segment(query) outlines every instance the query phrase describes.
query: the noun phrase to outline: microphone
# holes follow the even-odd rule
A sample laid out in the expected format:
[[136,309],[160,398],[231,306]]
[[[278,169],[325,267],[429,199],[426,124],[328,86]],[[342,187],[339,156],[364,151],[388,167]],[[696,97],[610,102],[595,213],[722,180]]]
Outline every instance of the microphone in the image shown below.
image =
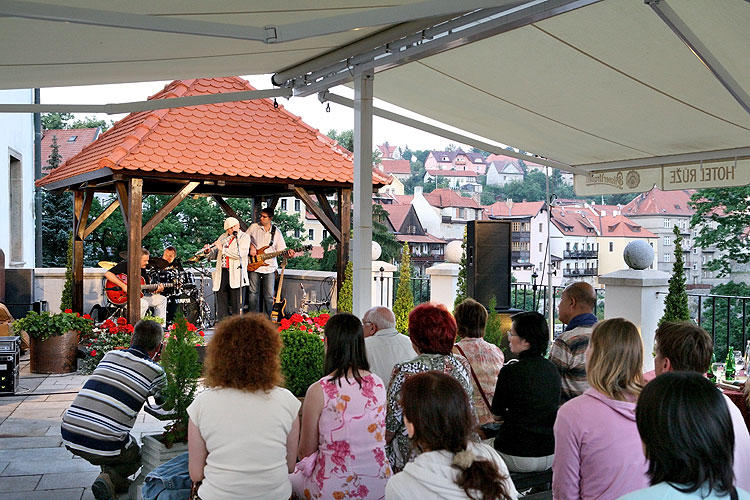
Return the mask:
[[236,237],[238,233],[237,231],[233,231],[232,235],[233,233],[233,237],[234,236]]

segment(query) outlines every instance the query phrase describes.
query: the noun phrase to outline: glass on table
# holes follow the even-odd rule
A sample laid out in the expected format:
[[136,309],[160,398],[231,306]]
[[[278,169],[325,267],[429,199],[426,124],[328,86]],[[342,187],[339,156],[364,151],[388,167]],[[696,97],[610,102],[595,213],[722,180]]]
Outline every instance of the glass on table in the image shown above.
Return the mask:
[[734,356],[735,366],[738,371],[744,366],[744,361],[742,351],[738,350],[734,350]]
[[713,364],[713,372],[716,377],[716,381],[718,382],[723,380],[724,379],[725,367],[725,363],[721,362],[717,362]]

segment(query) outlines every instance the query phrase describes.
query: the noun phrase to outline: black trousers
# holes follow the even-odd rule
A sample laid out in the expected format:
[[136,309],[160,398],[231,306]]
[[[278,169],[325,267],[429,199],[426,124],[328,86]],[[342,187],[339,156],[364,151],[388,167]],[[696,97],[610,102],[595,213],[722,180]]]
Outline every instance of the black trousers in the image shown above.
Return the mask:
[[216,293],[216,317],[218,322],[226,316],[240,313],[240,301],[242,288],[230,288],[229,269],[222,268],[220,288]]

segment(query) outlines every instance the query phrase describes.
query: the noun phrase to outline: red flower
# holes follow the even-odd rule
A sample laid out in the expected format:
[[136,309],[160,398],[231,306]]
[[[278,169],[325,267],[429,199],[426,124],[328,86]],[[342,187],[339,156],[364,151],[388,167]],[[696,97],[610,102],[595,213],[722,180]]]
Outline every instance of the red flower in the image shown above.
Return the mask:
[[291,322],[296,324],[304,321],[303,317],[300,314],[296,313],[292,315],[290,319]]
[[85,319],[92,319],[90,315],[88,314],[84,314],[83,317]]
[[109,332],[110,334],[115,335],[118,333],[118,329],[115,327],[111,327],[113,328],[109,328]]
[[197,330],[196,326],[190,323],[187,323],[187,329],[189,332],[193,332]]
[[90,353],[91,356],[95,357],[97,355],[97,351],[96,350],[92,350]]
[[117,324],[123,326],[121,325],[125,325],[128,323],[126,318],[122,317],[118,317],[120,318],[117,318]]
[[301,325],[300,328],[300,330],[305,331],[307,331],[307,327],[305,325]]
[[291,325],[291,321],[289,319],[283,318],[281,320],[280,331],[288,329]]
[[101,326],[103,328],[107,329],[115,326],[115,324],[111,319],[107,319]]
[[64,313],[71,313],[73,312],[72,309],[66,309],[65,308]]
[[198,331],[198,333],[201,337],[205,337],[205,333],[202,331]]

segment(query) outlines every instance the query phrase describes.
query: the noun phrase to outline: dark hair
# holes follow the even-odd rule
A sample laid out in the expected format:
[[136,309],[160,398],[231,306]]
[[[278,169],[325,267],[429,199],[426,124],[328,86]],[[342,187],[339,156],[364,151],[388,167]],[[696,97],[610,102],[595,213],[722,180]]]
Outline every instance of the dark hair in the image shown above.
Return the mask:
[[657,329],[655,333],[655,350],[661,357],[669,359],[672,369],[678,371],[694,371],[702,374],[707,372],[710,366],[713,349],[713,342],[711,336],[702,328],[689,322],[664,322]]
[[205,363],[205,382],[208,387],[217,387],[232,388],[245,391],[268,391],[283,383],[279,354],[282,346],[281,338],[276,328],[264,314],[250,313],[241,316],[237,315],[224,318],[217,326],[214,334],[208,344]]
[[273,208],[267,207],[263,208],[260,211],[261,214],[266,214],[269,218],[273,219],[274,215],[275,212]]
[[543,315],[534,311],[517,313],[511,317],[516,335],[528,342],[530,346],[527,352],[533,355],[543,356],[547,351],[550,341],[548,323]]
[[177,253],[176,252],[176,248],[174,246],[170,245],[165,248],[164,251],[169,251]]
[[423,303],[414,308],[409,314],[408,323],[409,336],[414,345],[418,347],[421,353],[449,355],[454,346],[457,330],[456,321],[444,305],[433,303]]
[[154,321],[148,320],[140,320],[135,324],[131,341],[131,346],[142,349],[148,352],[154,351],[162,341],[164,335],[163,330],[160,324]]
[[457,331],[459,336],[473,338],[483,338],[488,317],[488,313],[484,306],[472,298],[467,298],[454,308],[454,317],[457,324]]
[[[418,448],[432,451],[445,450],[454,454],[466,450],[475,429],[475,422],[466,392],[454,378],[441,372],[429,371],[411,376],[403,383],[401,391],[401,402],[404,416],[414,427],[412,442]],[[508,478],[502,475],[495,464],[485,459],[474,459],[473,463],[467,468],[460,471],[456,482],[466,493],[469,498],[476,500],[510,499],[505,483]],[[473,493],[479,493],[476,498]]]
[[343,377],[348,381],[347,372],[351,369],[353,376],[361,388],[362,375],[360,371],[369,371],[369,364],[366,357],[363,328],[359,318],[349,313],[339,313],[330,317],[325,326],[324,330],[327,346],[324,363],[324,374],[331,374],[331,379],[334,383]]
[[713,490],[719,494],[731,492],[734,484],[733,455],[735,440],[731,419],[724,397],[710,381],[698,373],[684,371],[664,373],[647,384],[641,393],[636,406],[636,423],[649,463],[648,474],[651,486],[666,481],[681,492],[690,493],[707,486],[709,496]]
[[150,255],[150,253],[148,249],[144,247],[142,247],[141,250],[141,255]]

